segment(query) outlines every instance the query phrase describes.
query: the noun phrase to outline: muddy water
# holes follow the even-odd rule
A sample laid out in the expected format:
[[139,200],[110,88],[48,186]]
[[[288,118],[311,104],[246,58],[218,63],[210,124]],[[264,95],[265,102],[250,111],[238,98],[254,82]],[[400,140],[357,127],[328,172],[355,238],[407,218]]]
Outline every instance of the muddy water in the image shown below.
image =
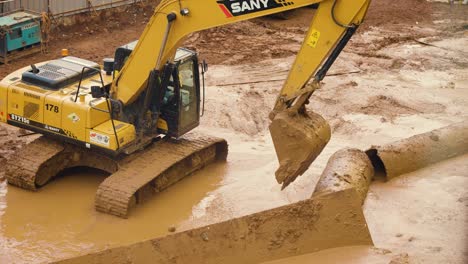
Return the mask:
[[170,226],[177,226],[192,214],[192,208],[197,204],[211,191],[217,187],[227,167],[225,163],[217,163],[209,166],[202,172],[193,175],[166,191],[158,195],[157,199],[153,199],[134,210],[129,219],[123,219],[95,212],[94,207],[94,194],[98,186],[107,176],[101,172],[89,170],[78,170],[67,172],[66,176],[60,178],[52,182],[45,188],[35,193],[8,186],[5,182],[0,185],[0,263],[34,263],[78,255],[91,251],[96,251],[117,245],[122,245],[166,234]]

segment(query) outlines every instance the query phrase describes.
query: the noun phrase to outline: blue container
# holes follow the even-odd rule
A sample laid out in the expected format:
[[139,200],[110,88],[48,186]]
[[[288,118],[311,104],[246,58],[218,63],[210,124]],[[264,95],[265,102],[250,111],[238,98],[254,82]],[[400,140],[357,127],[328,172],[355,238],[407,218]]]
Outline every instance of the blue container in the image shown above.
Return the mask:
[[6,57],[10,52],[33,46],[37,44],[40,44],[41,40],[40,16],[24,11],[19,11],[0,17],[0,56]]

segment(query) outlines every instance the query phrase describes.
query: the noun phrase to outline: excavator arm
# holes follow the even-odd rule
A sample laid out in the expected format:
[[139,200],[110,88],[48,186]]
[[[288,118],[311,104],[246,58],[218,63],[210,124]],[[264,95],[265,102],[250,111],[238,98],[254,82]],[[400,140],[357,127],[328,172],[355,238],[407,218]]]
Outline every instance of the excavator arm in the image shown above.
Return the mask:
[[272,121],[270,129],[280,165],[276,173],[277,180],[285,187],[305,171],[326,145],[330,137],[330,128],[324,119],[315,113],[306,113],[304,106],[339,54],[362,21],[370,4],[370,0],[163,0],[157,8],[134,50],[112,84],[111,96],[125,105],[131,104],[147,89],[149,73],[162,72],[166,62],[172,62],[177,49],[188,35],[198,31],[286,11],[317,3],[320,3],[301,48],[281,91],[270,117]]

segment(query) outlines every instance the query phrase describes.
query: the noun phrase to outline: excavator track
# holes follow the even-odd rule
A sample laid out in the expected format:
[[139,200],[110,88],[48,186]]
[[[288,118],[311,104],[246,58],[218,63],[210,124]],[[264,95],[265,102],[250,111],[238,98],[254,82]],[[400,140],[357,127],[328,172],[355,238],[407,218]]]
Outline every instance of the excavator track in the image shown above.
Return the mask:
[[227,156],[227,142],[223,139],[197,135],[177,140],[165,140],[154,144],[130,160],[123,160],[119,162],[119,170],[106,179],[99,187],[96,194],[95,206],[98,211],[114,215],[125,218],[128,217],[129,210],[137,204],[144,202],[149,197],[154,194],[160,192],[185,177],[209,164],[217,160],[225,160]]
[[25,189],[34,191],[37,190],[36,180],[37,172],[41,171],[41,166],[43,166],[52,158],[64,150],[63,145],[54,141],[50,141],[43,137],[41,137],[28,144],[23,148],[15,152],[11,158],[7,160],[6,171],[6,176],[8,183],[19,187]]
[[44,137],[40,137],[31,142],[13,154],[9,159],[6,166],[6,176],[8,183],[27,190],[36,191],[41,187],[48,183],[51,179],[64,170],[68,168],[84,166],[99,169],[111,173],[117,171],[118,167],[117,161],[113,159],[100,154],[89,151],[70,144],[60,142]]
[[198,134],[191,134],[177,140],[171,139],[163,139],[152,144],[143,150],[120,158],[112,158],[66,143],[61,143],[45,137],[41,137],[28,144],[18,151],[9,159],[6,169],[6,177],[9,183],[24,189],[36,191],[65,169],[82,166],[99,169],[112,174],[102,182],[96,193],[95,206],[96,210],[124,218],[128,217],[131,208],[138,204],[143,202],[153,195],[162,191],[192,173],[217,160],[226,160],[228,149],[227,143],[224,139]]

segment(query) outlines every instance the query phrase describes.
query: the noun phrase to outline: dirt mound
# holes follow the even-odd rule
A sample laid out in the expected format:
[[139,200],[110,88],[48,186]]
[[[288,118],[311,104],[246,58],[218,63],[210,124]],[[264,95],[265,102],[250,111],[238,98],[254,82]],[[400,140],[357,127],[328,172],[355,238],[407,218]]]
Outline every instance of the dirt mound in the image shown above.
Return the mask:
[[[261,18],[212,29],[193,34],[187,41],[185,45],[198,51],[209,63],[229,65],[247,63],[254,63],[262,60],[274,58],[284,58],[296,54],[303,40],[303,36],[307,31],[315,11],[309,8],[302,8],[289,12],[287,20],[280,20],[268,17]],[[0,76],[4,76],[22,66],[42,61],[57,58],[62,48],[69,48],[72,55],[96,61],[100,61],[104,57],[113,56],[115,48],[137,39],[151,16],[154,8],[158,1],[145,5],[132,5],[125,8],[102,11],[97,15],[84,14],[77,17],[77,25],[67,27],[61,26],[52,32],[49,54],[39,54],[18,60],[9,65],[3,65],[0,69]],[[374,25],[380,27],[406,23],[413,24],[420,22],[431,22],[432,5],[424,0],[373,0],[362,31]]]
[[[265,17],[208,30],[194,34],[185,44],[196,50],[211,63],[229,65],[255,62],[266,59],[287,57],[296,54],[302,42],[302,37],[307,31],[315,13],[315,9],[304,8],[290,11],[286,20],[275,19],[270,17]],[[372,27],[389,27],[403,24],[430,23],[432,19],[432,4],[424,0],[373,0],[371,4],[368,14],[361,30],[366,30]],[[387,42],[393,42],[390,38]]]
[[[221,27],[219,27],[195,33],[187,41],[185,45],[197,51],[211,63],[228,65],[249,63],[253,63],[262,60],[274,58],[281,58],[291,56],[295,53],[291,46],[298,49],[301,43],[297,40],[296,41],[294,32],[277,30],[274,25],[275,19],[264,18],[256,20],[246,21]],[[258,41],[260,37],[263,41]]]
[[432,4],[424,0],[372,0],[366,19],[364,23],[364,28],[368,28],[372,26],[386,26],[398,24],[404,24],[408,25],[419,23],[427,23],[432,21]]
[[[229,97],[225,96],[219,97],[214,100],[207,98],[206,107],[207,115],[212,118],[207,118],[202,121],[204,125],[212,126],[230,129],[250,136],[254,136],[267,130],[269,123],[268,115],[270,111],[270,96],[266,96],[260,92],[255,90],[248,91],[242,91],[242,94],[231,94],[231,91]],[[230,100],[235,100],[235,104],[230,107],[225,107],[231,104]]]
[[419,113],[419,111],[409,106],[405,105],[399,101],[394,98],[382,95],[380,95],[369,99],[369,104],[365,106],[361,106],[359,110],[366,114],[371,115],[383,115],[387,117],[391,117],[395,116],[413,114]]
[[383,95],[379,95],[369,98],[367,105],[359,107],[359,109],[355,109],[356,113],[357,112],[363,113],[367,115],[379,115],[385,118],[392,120],[397,117],[407,115],[412,115],[422,113],[439,113],[444,111],[446,107],[442,105],[435,103],[421,102],[415,103],[411,103],[403,102],[392,97]]

